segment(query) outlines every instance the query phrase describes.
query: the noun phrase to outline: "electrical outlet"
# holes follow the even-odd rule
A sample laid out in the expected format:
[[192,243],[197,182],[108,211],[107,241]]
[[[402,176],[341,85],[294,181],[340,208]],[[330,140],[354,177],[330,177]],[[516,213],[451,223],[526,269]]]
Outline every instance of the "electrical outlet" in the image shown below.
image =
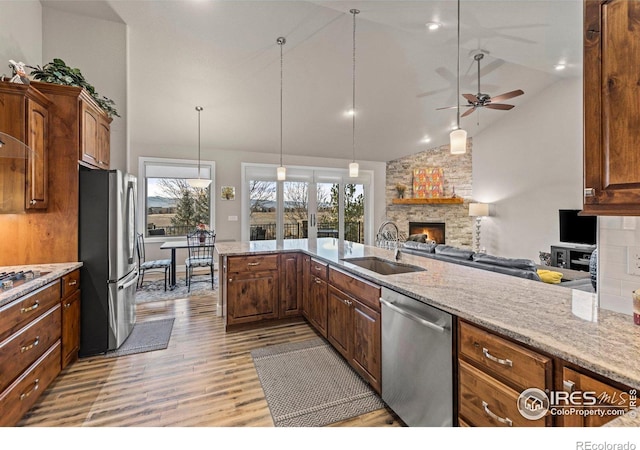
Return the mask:
[[640,275],[640,247],[630,246],[627,249],[627,273],[634,275]]
[[228,216],[228,221],[238,221],[238,216]]

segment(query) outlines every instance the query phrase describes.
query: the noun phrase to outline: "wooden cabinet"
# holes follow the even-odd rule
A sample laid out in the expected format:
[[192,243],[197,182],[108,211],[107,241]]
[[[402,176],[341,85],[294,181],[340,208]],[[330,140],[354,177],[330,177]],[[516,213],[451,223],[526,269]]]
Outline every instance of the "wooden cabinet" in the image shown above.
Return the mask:
[[0,82],[0,131],[26,144],[32,150],[22,155],[26,158],[3,158],[0,162],[0,213],[20,212],[25,209],[46,209],[48,205],[48,185],[49,181],[48,164],[49,153],[48,149],[49,115],[48,109],[50,102],[48,98],[32,86],[19,85],[6,82]]
[[302,255],[298,253],[282,253],[280,257],[279,265],[280,269],[280,287],[279,310],[279,317],[282,318],[299,316],[301,312],[302,294]]
[[547,415],[535,420],[526,419],[518,410],[518,398],[523,391],[529,388],[536,388],[541,390],[552,389],[553,384],[552,372],[553,366],[551,358],[490,332],[460,320],[458,330],[458,405],[459,419],[471,426],[552,426],[552,416]]
[[[61,370],[62,357],[61,346],[63,319],[61,303],[61,280],[58,279],[1,307],[0,308],[0,412],[0,426],[14,426],[36,401],[39,396],[55,378]],[[77,322],[76,329],[80,326]]]
[[327,319],[328,297],[328,285],[327,281],[328,269],[328,265],[311,257],[309,271],[309,288],[308,311],[307,318],[309,321],[323,337],[327,338]]
[[562,370],[562,386],[557,389],[566,392],[567,396],[558,406],[566,413],[558,416],[558,425],[568,427],[596,427],[601,426],[630,410],[630,389],[622,386],[615,387],[608,381],[601,381],[580,370],[564,366]]
[[308,255],[302,255],[302,283],[301,312],[304,317],[309,321],[310,303],[310,286],[311,278],[310,269],[311,257]]
[[380,294],[379,286],[330,267],[329,272],[329,280],[326,336],[329,341],[345,358],[356,371],[379,393],[381,392],[381,319],[379,302]]
[[551,246],[551,266],[581,271],[589,271],[590,261],[594,248],[575,247],[563,246]]
[[279,286],[278,255],[262,255],[258,256],[231,256],[227,258],[226,290],[226,309],[227,313],[226,324],[230,326],[274,319],[278,317]]
[[87,99],[80,99],[81,108],[80,141],[81,147],[80,160],[90,165],[109,170],[110,150],[110,125],[111,119],[107,118],[106,114],[93,102],[87,101]]
[[640,18],[640,2],[623,0],[585,0],[584,7],[584,182],[585,191],[583,211],[588,214],[607,215],[640,215],[640,153],[637,146],[640,141],[640,127],[637,122],[640,115],[640,86],[637,68],[640,64],[640,42],[638,38]]
[[61,299],[62,321],[61,346],[61,364],[62,370],[71,363],[77,360],[80,346],[80,321],[81,293],[79,289],[80,283],[80,270],[75,271],[62,277],[61,282]]

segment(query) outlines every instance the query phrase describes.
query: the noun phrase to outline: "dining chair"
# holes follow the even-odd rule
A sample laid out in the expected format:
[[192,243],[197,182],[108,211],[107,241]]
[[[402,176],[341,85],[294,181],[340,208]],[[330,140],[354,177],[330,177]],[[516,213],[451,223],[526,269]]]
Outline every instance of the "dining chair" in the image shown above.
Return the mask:
[[146,261],[145,252],[144,234],[138,232],[137,237],[138,269],[139,269],[139,279],[138,288],[142,287],[145,272],[153,270],[164,270],[164,290],[167,291],[167,283],[168,275],[170,275],[171,261],[170,259],[166,259]]
[[187,235],[188,253],[188,257],[185,262],[187,277],[187,282],[188,292],[190,292],[191,284],[193,280],[193,268],[210,267],[211,281],[212,290],[214,287],[214,264],[213,253],[216,233],[206,230],[197,230]]

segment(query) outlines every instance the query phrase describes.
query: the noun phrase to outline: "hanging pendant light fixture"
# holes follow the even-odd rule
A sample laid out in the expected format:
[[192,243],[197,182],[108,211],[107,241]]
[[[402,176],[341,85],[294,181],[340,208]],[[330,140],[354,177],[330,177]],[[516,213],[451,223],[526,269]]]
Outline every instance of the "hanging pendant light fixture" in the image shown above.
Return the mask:
[[462,154],[466,153],[467,132],[460,128],[460,107],[459,103],[460,93],[460,0],[458,0],[457,7],[457,93],[456,100],[458,104],[457,107],[457,129],[450,132],[450,154]]
[[286,180],[286,169],[283,165],[282,161],[283,153],[283,47],[287,40],[283,37],[277,37],[277,43],[280,47],[280,165],[277,169],[277,180],[282,181]]
[[191,187],[203,189],[208,187],[211,183],[211,179],[202,179],[201,176],[201,135],[200,128],[201,130],[200,121],[200,114],[204,107],[196,106],[195,109],[198,113],[198,163],[197,172],[198,178],[192,179],[187,179],[187,182]]
[[359,166],[355,159],[355,132],[356,110],[355,97],[356,99],[356,16],[360,11],[356,9],[351,9],[350,12],[353,16],[353,67],[352,90],[352,145],[352,161],[349,165],[349,177],[357,177],[359,173]]

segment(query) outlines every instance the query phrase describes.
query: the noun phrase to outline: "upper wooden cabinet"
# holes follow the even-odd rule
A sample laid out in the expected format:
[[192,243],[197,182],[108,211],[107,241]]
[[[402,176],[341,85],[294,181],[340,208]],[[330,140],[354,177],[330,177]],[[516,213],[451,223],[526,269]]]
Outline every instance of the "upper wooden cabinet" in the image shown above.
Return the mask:
[[32,85],[49,97],[55,105],[55,113],[65,118],[73,117],[76,123],[73,130],[68,130],[64,138],[78,147],[78,160],[84,165],[90,168],[98,168],[108,170],[110,166],[110,124],[112,120],[98,105],[84,88],[37,82],[32,82]]
[[1,183],[0,192],[0,212],[18,212],[24,209],[46,209],[48,205],[48,167],[49,99],[33,87],[5,82],[0,82],[0,131],[5,133],[25,143],[32,151],[25,154],[26,159],[4,158],[0,162]]
[[584,213],[600,215],[640,215],[640,107],[640,84],[638,80],[638,67],[640,63],[640,2],[621,0],[585,0],[584,9]]
[[81,102],[81,119],[80,130],[81,134],[80,139],[81,147],[80,160],[88,164],[104,169],[109,169],[110,153],[110,125],[111,119],[107,118],[106,114],[92,102],[88,102],[84,98]]

